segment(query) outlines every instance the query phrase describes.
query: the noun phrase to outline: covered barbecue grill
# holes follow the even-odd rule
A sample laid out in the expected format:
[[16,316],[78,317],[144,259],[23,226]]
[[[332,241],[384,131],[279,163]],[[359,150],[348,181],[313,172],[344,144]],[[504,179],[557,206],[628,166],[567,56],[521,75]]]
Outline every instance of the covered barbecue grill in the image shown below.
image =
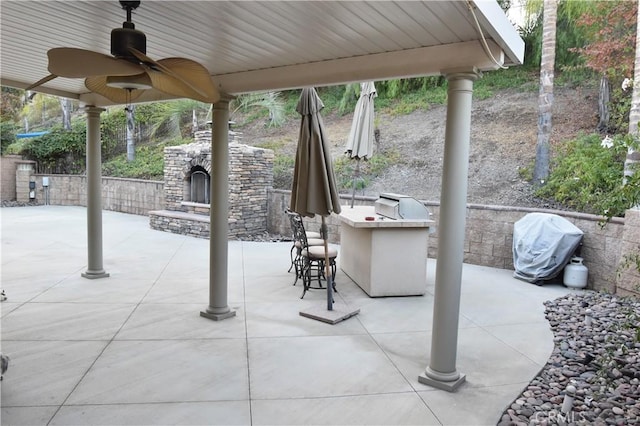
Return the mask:
[[514,277],[532,283],[541,284],[556,277],[568,263],[581,242],[583,235],[582,231],[566,219],[558,215],[545,213],[530,213],[514,223],[513,241]]

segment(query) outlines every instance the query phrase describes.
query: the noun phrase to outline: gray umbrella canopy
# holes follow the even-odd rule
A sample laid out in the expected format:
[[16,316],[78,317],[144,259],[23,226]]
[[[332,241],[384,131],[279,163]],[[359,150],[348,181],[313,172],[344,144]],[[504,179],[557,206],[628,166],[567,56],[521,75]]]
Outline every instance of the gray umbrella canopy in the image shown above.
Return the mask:
[[352,125],[347,143],[345,152],[349,157],[357,159],[369,159],[373,154],[374,128],[374,98],[378,96],[373,81],[360,83],[361,90],[360,96],[356,105]]
[[293,180],[290,209],[303,216],[312,217],[318,214],[324,217],[329,215],[333,212],[340,213],[340,204],[328,141],[327,135],[320,112],[324,106],[315,89],[311,88],[303,88],[296,110],[302,115]]
[[357,159],[356,166],[353,177],[351,207],[353,208],[354,203],[357,180],[360,174],[359,163],[360,159],[368,160],[373,154],[374,128],[374,98],[378,96],[373,81],[360,83],[361,90],[360,96],[356,105],[350,133],[347,142],[345,153],[351,158]]

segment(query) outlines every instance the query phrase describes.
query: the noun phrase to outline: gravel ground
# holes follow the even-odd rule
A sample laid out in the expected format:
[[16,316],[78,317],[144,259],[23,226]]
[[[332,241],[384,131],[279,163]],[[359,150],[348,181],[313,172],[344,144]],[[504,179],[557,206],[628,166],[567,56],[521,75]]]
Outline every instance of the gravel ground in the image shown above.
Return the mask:
[[[547,363],[540,372],[504,412],[498,426],[518,425],[640,425],[640,301],[597,292],[588,292],[568,295],[545,303],[547,318],[553,331],[555,347]],[[571,407],[566,400],[572,396],[574,401]]]
[[40,205],[36,202],[22,202],[6,200],[2,200],[0,206],[1,207],[20,207],[35,206]]

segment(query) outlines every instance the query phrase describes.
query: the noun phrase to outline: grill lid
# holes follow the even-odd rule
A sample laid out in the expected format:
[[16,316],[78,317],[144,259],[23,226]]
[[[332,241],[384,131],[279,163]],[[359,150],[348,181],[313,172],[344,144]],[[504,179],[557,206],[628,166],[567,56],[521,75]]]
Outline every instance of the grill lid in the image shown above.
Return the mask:
[[393,219],[417,219],[430,220],[430,212],[421,202],[409,196],[391,193],[383,193],[378,200],[375,201],[374,205],[376,214]]

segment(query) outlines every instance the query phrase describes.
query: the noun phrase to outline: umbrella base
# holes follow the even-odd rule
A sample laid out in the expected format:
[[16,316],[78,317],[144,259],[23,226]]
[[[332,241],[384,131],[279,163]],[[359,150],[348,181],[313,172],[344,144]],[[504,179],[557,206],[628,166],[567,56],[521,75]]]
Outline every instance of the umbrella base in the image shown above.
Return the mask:
[[334,325],[351,317],[356,315],[360,312],[360,308],[350,309],[345,306],[342,306],[334,304],[333,307],[334,309],[330,311],[325,308],[320,307],[316,308],[312,308],[298,312],[301,316],[324,322],[330,324]]

